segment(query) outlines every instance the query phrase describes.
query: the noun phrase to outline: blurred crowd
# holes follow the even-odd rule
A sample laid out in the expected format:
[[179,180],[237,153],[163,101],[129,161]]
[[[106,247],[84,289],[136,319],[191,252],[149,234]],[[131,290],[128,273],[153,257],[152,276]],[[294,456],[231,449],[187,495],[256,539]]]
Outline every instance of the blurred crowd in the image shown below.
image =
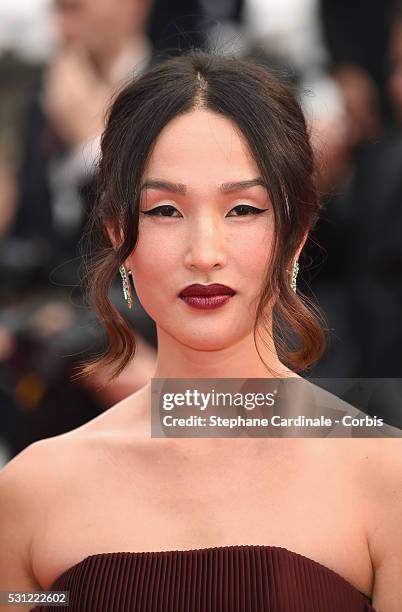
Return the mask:
[[[78,426],[145,384],[154,370],[156,341],[155,328],[137,300],[131,312],[125,308],[119,279],[114,283],[110,297],[135,330],[139,342],[137,358],[113,383],[101,388],[100,375],[83,380],[74,378],[77,365],[104,347],[105,336],[85,297],[84,227],[94,199],[95,176],[105,112],[113,95],[127,78],[172,55],[196,47],[258,60],[273,68],[296,90],[305,111],[316,156],[323,212],[301,260],[300,289],[317,299],[327,317],[329,340],[326,356],[308,375],[326,377],[402,377],[402,131],[402,4],[396,0],[372,0],[364,4],[355,0],[91,0],[43,0],[29,22],[39,37],[21,36],[14,18],[14,36],[0,27],[0,438],[0,464],[31,442]],[[31,55],[28,43],[33,38]]]

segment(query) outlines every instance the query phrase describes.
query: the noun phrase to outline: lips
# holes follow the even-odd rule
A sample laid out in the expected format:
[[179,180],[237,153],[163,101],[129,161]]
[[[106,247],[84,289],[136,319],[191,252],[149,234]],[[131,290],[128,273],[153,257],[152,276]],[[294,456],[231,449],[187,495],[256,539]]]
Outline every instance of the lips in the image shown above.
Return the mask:
[[233,295],[236,293],[233,289],[225,285],[221,284],[201,285],[203,284],[193,284],[187,287],[179,293],[179,297],[207,297],[214,296]]

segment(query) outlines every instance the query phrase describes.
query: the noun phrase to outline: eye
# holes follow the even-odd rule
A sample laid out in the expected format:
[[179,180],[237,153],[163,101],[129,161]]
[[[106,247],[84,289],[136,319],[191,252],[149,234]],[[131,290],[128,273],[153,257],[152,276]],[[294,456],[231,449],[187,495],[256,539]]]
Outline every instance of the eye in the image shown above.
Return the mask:
[[142,211],[142,215],[143,214],[150,216],[167,217],[172,217],[174,212],[178,212],[173,206],[169,205],[162,205],[147,211]]
[[248,205],[243,205],[243,204],[237,206],[230,211],[231,212],[235,211],[239,211],[239,214],[232,215],[230,214],[227,216],[244,216],[257,215],[267,211],[269,209],[262,209],[258,208]]

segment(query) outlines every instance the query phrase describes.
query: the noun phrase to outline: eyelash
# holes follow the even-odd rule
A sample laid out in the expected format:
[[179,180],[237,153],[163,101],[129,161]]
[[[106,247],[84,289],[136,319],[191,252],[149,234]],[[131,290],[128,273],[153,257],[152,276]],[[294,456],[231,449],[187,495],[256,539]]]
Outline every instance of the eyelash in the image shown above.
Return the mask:
[[[171,215],[157,214],[161,211],[168,209],[176,210],[173,206],[169,205],[162,205],[148,211],[142,211],[142,215],[143,214],[150,216],[164,217],[173,218],[178,218]],[[250,212],[247,214],[235,215],[231,215],[234,216],[242,217],[249,216],[255,216],[262,213],[267,211],[269,209],[261,209],[248,205],[238,205],[231,210],[236,210],[237,208],[248,209]]]

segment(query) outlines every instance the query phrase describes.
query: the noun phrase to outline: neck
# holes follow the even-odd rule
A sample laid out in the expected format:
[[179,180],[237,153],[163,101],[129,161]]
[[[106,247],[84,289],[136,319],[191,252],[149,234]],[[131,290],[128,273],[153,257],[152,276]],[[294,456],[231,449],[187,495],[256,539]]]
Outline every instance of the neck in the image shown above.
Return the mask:
[[157,331],[158,343],[158,354],[156,368],[152,378],[262,378],[295,376],[295,374],[280,362],[273,341],[269,340],[264,345],[263,350],[258,347],[266,365],[262,361],[255,346],[252,332],[231,346],[212,350],[198,350],[180,343],[158,327]]

